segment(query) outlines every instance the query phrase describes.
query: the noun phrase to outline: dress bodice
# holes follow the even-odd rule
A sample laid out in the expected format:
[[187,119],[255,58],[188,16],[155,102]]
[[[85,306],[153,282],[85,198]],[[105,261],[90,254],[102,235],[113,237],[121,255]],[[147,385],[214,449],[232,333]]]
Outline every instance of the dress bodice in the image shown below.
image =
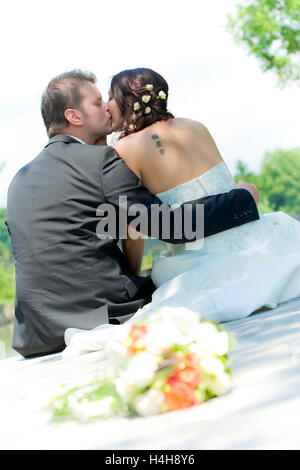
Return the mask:
[[[235,184],[232,176],[225,162],[223,160],[222,162],[213,167],[201,175],[171,189],[157,194],[160,200],[174,208],[182,204],[182,203],[203,197],[228,192],[234,188]],[[205,244],[204,240],[202,239],[186,244],[169,245],[170,255],[178,254],[184,250],[189,249],[187,250],[203,249]]]
[[235,184],[232,176],[225,162],[223,160],[222,162],[213,167],[201,175],[195,178],[166,191],[156,194],[162,202],[170,205],[173,208],[180,205],[184,202],[207,196],[228,192],[234,188]]

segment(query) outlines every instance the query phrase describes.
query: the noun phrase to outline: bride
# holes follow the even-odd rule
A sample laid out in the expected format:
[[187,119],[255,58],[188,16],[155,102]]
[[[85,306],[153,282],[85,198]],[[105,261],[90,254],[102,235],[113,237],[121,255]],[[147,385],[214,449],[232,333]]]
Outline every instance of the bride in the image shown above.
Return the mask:
[[[152,302],[141,309],[131,318],[130,322],[144,314],[149,314],[159,306],[186,307],[198,312],[201,317],[221,322],[243,318],[263,307],[274,308],[281,302],[300,296],[300,223],[282,212],[259,215],[261,219],[194,242],[170,247],[171,256],[160,256],[153,261],[152,278],[157,290],[153,293]],[[120,72],[112,78],[109,94],[108,109],[112,117],[112,128],[121,132],[115,148],[121,157],[147,188],[164,202],[174,207],[195,198],[226,192],[236,187],[233,178],[221,156],[208,130],[203,124],[189,119],[176,118],[167,110],[168,85],[162,76],[150,69],[140,68]],[[143,237],[137,238],[128,228],[129,237],[123,241],[123,250],[133,271],[139,273],[143,254],[144,242]],[[72,332],[67,330],[66,343],[70,342]],[[99,340],[101,345],[100,331],[96,329]],[[98,349],[94,343],[90,349]]]

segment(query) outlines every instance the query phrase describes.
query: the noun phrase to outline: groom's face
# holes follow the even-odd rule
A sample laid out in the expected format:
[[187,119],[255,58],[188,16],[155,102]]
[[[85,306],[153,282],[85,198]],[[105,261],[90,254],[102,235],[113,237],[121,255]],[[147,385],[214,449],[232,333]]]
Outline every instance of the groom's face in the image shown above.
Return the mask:
[[93,137],[97,138],[108,135],[112,132],[112,119],[105,102],[103,101],[102,96],[95,84],[87,81],[81,87],[80,91],[82,98],[81,108],[83,125],[87,133],[88,133]]

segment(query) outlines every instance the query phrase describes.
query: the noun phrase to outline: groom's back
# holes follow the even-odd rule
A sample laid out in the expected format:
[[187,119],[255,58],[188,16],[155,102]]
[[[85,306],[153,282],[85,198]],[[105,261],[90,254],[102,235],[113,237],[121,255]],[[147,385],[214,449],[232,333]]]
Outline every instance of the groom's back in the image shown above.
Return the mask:
[[[105,200],[102,191],[100,170],[102,156],[114,150],[108,147],[94,147],[78,143],[73,139],[65,135],[59,135],[54,137],[40,155],[18,172],[11,184],[8,195],[7,223],[11,236],[15,259],[16,275],[16,292],[15,325],[13,347],[25,356],[44,354],[61,350],[64,346],[63,335],[65,328],[70,326],[89,329],[108,321],[106,304],[110,304],[111,311],[117,310],[117,306],[130,301],[126,285],[131,282],[125,259],[117,245],[117,240],[102,240],[97,237],[96,228],[99,219],[96,213],[97,207]],[[136,310],[137,306],[131,308],[131,313]]]

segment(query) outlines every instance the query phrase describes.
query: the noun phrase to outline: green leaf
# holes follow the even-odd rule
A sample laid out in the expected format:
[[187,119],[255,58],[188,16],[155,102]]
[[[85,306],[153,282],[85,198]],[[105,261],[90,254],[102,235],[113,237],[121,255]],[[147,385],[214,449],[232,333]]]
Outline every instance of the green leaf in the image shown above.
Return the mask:
[[300,66],[299,62],[300,40],[300,21],[299,23],[300,0],[244,0],[241,4],[237,5],[235,14],[231,14],[227,15],[227,29],[239,44],[243,44],[248,52],[256,57],[260,63],[263,71],[272,71],[276,73],[280,83],[283,84],[300,80]]

